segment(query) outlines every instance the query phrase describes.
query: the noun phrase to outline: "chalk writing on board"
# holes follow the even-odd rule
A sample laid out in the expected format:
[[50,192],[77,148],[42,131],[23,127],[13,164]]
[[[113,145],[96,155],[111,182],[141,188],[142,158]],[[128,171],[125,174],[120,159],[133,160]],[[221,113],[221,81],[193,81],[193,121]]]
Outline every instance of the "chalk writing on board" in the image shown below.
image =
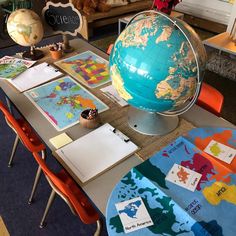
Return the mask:
[[55,31],[59,33],[65,34],[69,34],[74,36],[78,34],[80,31],[82,27],[82,17],[79,11],[70,3],[65,4],[59,3],[54,3],[49,1],[43,9],[42,13],[45,20],[48,25]]

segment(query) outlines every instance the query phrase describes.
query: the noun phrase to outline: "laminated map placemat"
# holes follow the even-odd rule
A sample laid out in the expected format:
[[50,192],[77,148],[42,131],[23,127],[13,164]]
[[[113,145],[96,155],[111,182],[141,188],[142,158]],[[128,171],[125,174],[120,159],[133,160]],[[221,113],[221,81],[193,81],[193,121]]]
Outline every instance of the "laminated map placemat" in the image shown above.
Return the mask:
[[48,83],[25,92],[24,93],[36,107],[59,132],[74,125],[79,123],[79,118],[82,111],[86,109],[98,109],[99,114],[100,113],[108,109],[109,107],[99,99],[78,83],[68,76],[63,77]]
[[56,65],[74,78],[86,86],[90,88],[95,88],[108,82],[111,81],[109,74],[108,63],[108,61],[101,57],[91,51],[87,51],[82,53],[81,53],[65,59],[55,62],[55,66]]
[[[236,230],[235,218],[236,212],[236,158],[229,164],[225,164],[203,151],[210,142],[210,141],[215,140],[234,149],[236,148],[236,130],[227,128],[197,128],[192,130],[185,136],[181,136],[160,151],[155,154],[149,159],[134,168],[124,176],[112,191],[107,207],[106,218],[107,228],[109,236],[116,235],[125,235],[115,204],[124,201],[138,197],[141,197],[154,224],[154,225],[129,233],[129,235],[169,235],[218,236],[231,236],[235,234]],[[166,180],[166,178],[175,163],[183,167],[201,174],[200,180],[196,186],[195,192]],[[134,217],[138,216],[138,205],[130,204],[121,211],[128,217]],[[188,175],[185,171],[180,171],[177,176],[183,182],[188,180]],[[214,152],[224,152],[218,147],[214,147]]]

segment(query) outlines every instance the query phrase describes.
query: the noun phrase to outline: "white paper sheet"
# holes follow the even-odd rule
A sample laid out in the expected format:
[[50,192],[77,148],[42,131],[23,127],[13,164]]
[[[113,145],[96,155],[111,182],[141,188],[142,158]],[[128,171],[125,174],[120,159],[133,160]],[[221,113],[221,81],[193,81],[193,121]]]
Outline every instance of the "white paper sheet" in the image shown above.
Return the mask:
[[135,144],[130,141],[126,135],[122,136],[122,133],[114,129],[110,124],[107,123],[86,135],[63,147],[57,150],[56,152],[63,160],[66,164],[78,177],[82,183],[87,181],[108,169],[136,151],[138,148]]
[[44,83],[51,80],[52,79],[60,76],[64,74],[54,67],[46,63],[42,63],[40,64],[32,67],[28,69],[24,72],[15,78],[9,81],[15,88],[21,92],[25,91]]

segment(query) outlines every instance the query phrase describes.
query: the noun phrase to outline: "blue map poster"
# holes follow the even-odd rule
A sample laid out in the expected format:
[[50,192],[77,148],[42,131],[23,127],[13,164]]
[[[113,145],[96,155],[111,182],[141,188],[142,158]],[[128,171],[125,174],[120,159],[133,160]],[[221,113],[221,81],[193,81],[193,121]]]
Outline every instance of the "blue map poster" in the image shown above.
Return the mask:
[[98,109],[99,114],[100,113],[108,109],[108,106],[101,101],[69,76],[65,76],[56,80],[43,85],[32,89],[24,93],[30,100],[50,122],[58,131],[60,131],[79,123],[79,118],[82,111],[86,109],[94,108]]
[[[115,205],[120,202],[126,201],[137,197],[141,197],[154,224],[153,225],[128,234],[130,235],[157,235],[202,236],[228,236],[235,235],[236,229],[235,219],[236,211],[236,156],[230,164],[220,161],[203,151],[212,139],[235,149],[236,147],[236,130],[228,128],[196,128],[189,132],[186,136],[180,137],[147,160],[129,171],[120,181],[112,191],[107,207],[106,218],[107,228],[109,236],[116,235],[126,235]],[[166,175],[175,163],[201,174],[202,176],[194,192],[188,190],[166,180]],[[133,218],[138,211],[136,206],[132,214]],[[127,210],[129,206],[124,206],[124,212],[129,216]]]

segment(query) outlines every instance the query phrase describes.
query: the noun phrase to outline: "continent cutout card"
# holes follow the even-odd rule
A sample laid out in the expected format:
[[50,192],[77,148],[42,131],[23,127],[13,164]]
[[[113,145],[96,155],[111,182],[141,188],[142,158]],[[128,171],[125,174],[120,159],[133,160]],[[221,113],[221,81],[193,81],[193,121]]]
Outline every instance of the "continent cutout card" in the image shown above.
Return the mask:
[[171,182],[187,189],[191,191],[193,191],[196,189],[197,185],[200,180],[202,175],[192,170],[177,164],[174,164],[173,166],[167,175],[165,179]]
[[227,163],[230,164],[236,155],[236,149],[234,149],[230,147],[218,142],[214,140],[211,140],[207,146],[204,150],[207,153],[213,156],[218,159]]
[[141,197],[137,197],[132,199],[115,204],[117,210],[123,226],[125,233],[133,232],[134,231],[143,228],[153,225],[153,222],[143,202]]
[[100,113],[108,109],[108,106],[101,101],[69,76],[66,76],[30,90],[23,93],[25,94],[30,100],[56,129],[60,131],[79,123],[79,118],[82,111],[86,109],[98,109],[99,114]]
[[[154,225],[129,234],[132,235],[148,236],[155,235],[193,235],[198,236],[209,235],[214,236],[218,235],[231,236],[235,235],[236,229],[235,219],[236,213],[236,158],[229,164],[223,162],[202,150],[213,140],[217,140],[229,147],[236,149],[236,128],[209,127],[195,128],[175,140],[148,159],[130,170],[115,186],[110,196],[106,211],[106,218],[108,235],[124,236],[123,230],[119,215],[115,206],[119,202],[124,202],[132,198],[141,197],[149,214],[153,221]],[[217,144],[216,151],[214,145],[212,151],[217,155],[220,151]],[[199,181],[194,192],[189,190],[194,189],[198,179]],[[202,176],[196,176],[196,172]],[[189,189],[192,182],[193,186]]]
[[106,83],[110,81],[109,71],[108,66],[108,61],[107,61],[101,57],[94,53],[90,51],[87,51],[80,54],[55,62],[55,64],[77,80],[87,86],[91,88],[94,88]]

